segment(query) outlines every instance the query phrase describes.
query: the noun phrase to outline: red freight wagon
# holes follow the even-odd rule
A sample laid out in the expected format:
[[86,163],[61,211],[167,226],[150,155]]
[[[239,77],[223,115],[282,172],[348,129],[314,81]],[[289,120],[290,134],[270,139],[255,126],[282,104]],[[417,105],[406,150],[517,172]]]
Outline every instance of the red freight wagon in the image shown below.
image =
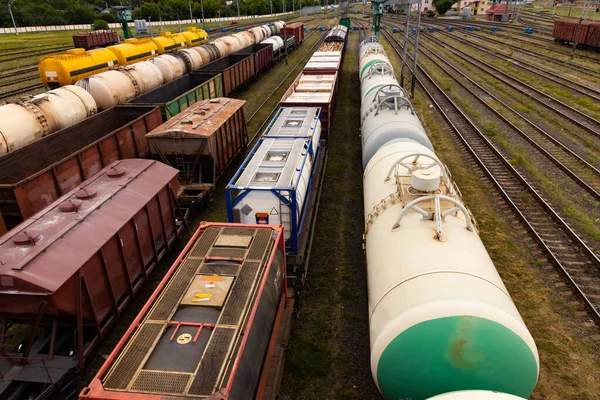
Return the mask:
[[295,40],[296,47],[304,41],[304,24],[300,22],[293,23],[287,24],[280,34],[282,38],[294,36]]
[[248,142],[248,138],[243,108],[246,101],[226,98],[216,98],[198,102],[155,129],[146,136],[152,154],[158,159],[178,169],[180,173],[181,190],[178,197],[182,203],[195,204],[214,190],[215,185],[232,161],[243,152]]
[[[582,21],[579,31],[577,42],[579,47],[596,49],[600,49],[600,22]],[[578,28],[579,20],[567,18],[563,18],[555,21],[552,35],[557,43],[558,42],[568,44],[574,42],[576,34]]]
[[248,54],[240,55],[231,54],[226,57],[217,60],[203,66],[196,70],[199,72],[213,72],[222,73],[223,77],[223,90],[225,97],[233,91],[245,84],[256,75],[255,60],[253,56]]
[[254,57],[255,73],[257,74],[271,67],[273,63],[273,45],[269,43],[265,44],[258,43],[248,47],[233,54],[236,55],[251,55]]
[[282,228],[277,226],[212,223],[203,223],[196,232],[90,384],[80,392],[80,400],[98,400],[121,399],[135,400],[156,399],[270,399],[277,398],[277,382],[281,372],[283,359],[282,348],[289,326],[293,302],[287,299],[285,277],[285,248]]
[[119,39],[117,33],[113,31],[108,31],[104,30],[104,31],[85,32],[73,35],[73,42],[75,48],[83,48],[87,50],[98,47],[103,47],[117,43]]
[[280,107],[321,107],[322,138],[327,139],[332,127],[333,110],[335,109],[335,102],[338,77],[337,73],[312,73],[302,72],[295,80],[284,94],[279,104]]
[[115,162],[103,170],[0,238],[0,321],[3,335],[11,323],[31,325],[29,336],[1,357],[0,361],[12,360],[12,363],[0,363],[3,380],[0,391],[10,390],[6,382],[17,381],[42,386],[55,384],[63,378],[73,379],[66,374],[75,369],[81,369],[91,350],[100,342],[170,247],[182,229],[181,216],[175,196],[178,187],[177,170],[153,160],[129,159]]
[[140,106],[132,107],[117,106],[95,115],[75,125],[56,132],[15,151],[0,157],[0,235],[12,228],[95,174],[115,160],[127,158],[143,158],[149,155],[149,148],[144,135],[162,123],[161,111],[157,108]]

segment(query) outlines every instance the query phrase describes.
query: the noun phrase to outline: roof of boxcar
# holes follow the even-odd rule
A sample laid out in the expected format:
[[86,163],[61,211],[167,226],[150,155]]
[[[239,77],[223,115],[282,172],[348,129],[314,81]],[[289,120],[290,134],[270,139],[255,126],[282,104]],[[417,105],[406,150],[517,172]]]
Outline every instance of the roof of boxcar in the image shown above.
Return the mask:
[[[212,135],[238,111],[245,104],[244,100],[225,98],[216,98],[201,101],[195,104],[150,132],[145,136],[149,139],[164,137],[208,137]],[[246,122],[242,120],[235,123],[242,124]]]
[[37,287],[39,292],[53,292],[63,284],[103,245],[154,196],[165,186],[177,176],[177,170],[153,160],[128,159],[115,162],[56,201],[10,231],[0,238],[0,291],[13,291],[26,281],[28,287]]

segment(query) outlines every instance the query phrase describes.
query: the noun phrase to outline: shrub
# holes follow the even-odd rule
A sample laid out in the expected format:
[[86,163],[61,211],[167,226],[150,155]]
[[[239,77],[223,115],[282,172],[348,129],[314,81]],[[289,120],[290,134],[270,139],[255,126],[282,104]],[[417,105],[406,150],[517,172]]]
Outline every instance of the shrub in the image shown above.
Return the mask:
[[109,29],[109,27],[108,23],[104,20],[99,19],[95,19],[92,28],[94,30],[105,30]]

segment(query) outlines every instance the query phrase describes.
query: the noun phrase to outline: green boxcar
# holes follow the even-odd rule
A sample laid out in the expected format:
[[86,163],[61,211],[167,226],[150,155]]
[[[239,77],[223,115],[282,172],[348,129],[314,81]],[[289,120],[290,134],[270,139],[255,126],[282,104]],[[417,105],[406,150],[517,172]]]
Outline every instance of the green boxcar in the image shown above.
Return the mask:
[[339,22],[339,26],[340,25],[347,27],[349,29],[351,29],[351,22],[350,18],[340,18]]
[[198,101],[211,98],[223,97],[223,78],[221,73],[203,72],[192,72],[134,99],[127,104],[144,105],[148,105],[160,107],[164,122],[170,119]]

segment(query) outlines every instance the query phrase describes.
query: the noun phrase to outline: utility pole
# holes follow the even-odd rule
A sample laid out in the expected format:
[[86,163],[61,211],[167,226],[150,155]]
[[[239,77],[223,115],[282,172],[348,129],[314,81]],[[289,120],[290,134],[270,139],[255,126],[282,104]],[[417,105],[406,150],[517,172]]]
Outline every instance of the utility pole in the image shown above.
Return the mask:
[[[201,11],[201,15],[203,27],[204,30],[206,30],[206,26],[204,13],[203,6],[203,0],[200,0]],[[219,14],[219,18],[220,16],[220,10],[218,10]]]
[[18,35],[18,32],[14,17],[12,12],[12,8],[11,7],[15,0],[9,0],[8,5],[8,10],[10,14],[15,32],[16,35]]
[[273,14],[273,0],[270,0],[270,6],[271,14]]
[[152,39],[153,36],[152,31],[151,18],[149,15],[148,20],[149,20],[148,24],[150,31],[150,35]]
[[584,18],[580,17],[575,34],[573,46],[571,53],[571,57],[573,57],[578,43],[578,40],[581,26],[583,19]]
[[419,42],[421,23],[421,13],[422,1],[420,0],[418,6],[417,25],[415,42],[415,46],[413,60],[414,60],[413,65],[412,75],[411,88],[411,97],[414,98],[415,87],[416,83],[417,63],[418,54]]
[[220,14],[220,10],[217,10],[218,14],[219,24],[219,28],[221,28],[222,22],[221,24]]
[[239,0],[236,0],[237,7],[238,21],[240,17],[240,15]]
[[411,11],[411,1],[407,5],[406,21],[405,26],[405,32],[403,48],[402,67],[401,69],[400,86],[404,88],[404,77],[407,60],[407,53],[409,29],[409,23]]
[[190,15],[190,22],[193,23],[193,19],[192,6],[191,0],[188,0],[189,11]]

